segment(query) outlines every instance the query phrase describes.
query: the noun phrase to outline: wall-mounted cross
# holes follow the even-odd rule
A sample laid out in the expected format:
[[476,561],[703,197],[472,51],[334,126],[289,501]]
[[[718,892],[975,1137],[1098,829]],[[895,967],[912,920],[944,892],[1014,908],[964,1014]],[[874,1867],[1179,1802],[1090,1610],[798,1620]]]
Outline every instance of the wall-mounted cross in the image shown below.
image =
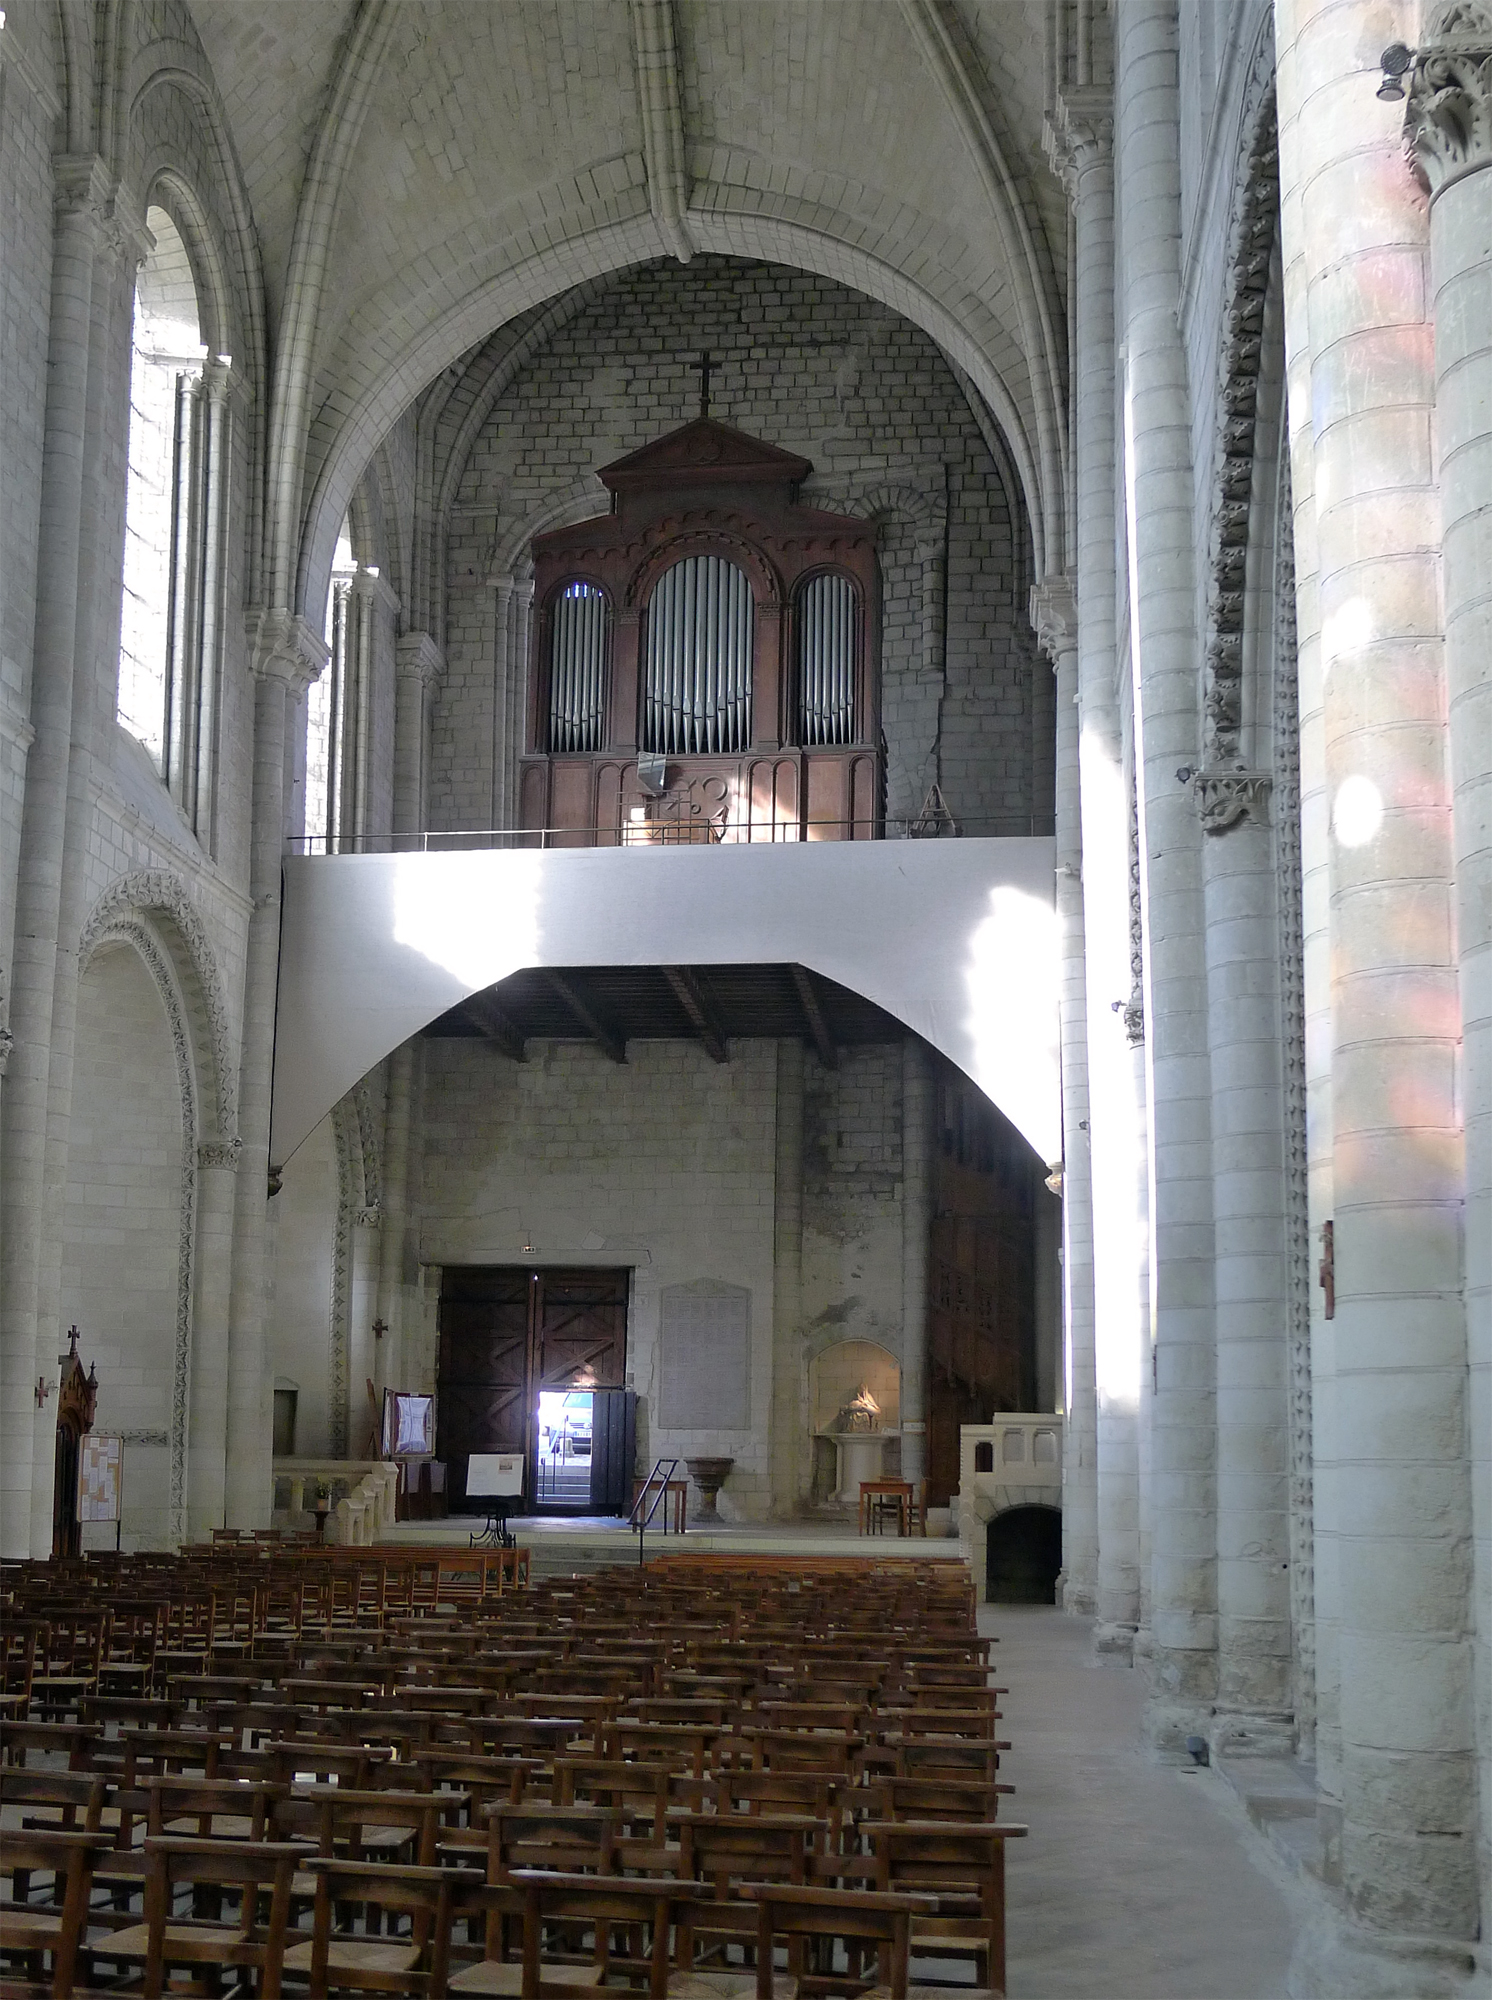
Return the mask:
[[701,351],[699,361],[692,365],[693,369],[700,377],[700,399],[699,416],[706,419],[709,415],[710,389],[711,374],[718,372],[718,366],[707,351]]

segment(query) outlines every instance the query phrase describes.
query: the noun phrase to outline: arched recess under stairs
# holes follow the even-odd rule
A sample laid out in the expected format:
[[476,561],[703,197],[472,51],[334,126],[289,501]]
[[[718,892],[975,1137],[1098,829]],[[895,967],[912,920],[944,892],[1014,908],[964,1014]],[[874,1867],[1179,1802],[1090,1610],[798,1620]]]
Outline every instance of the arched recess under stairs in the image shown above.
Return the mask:
[[1026,1504],[1003,1510],[989,1520],[986,1530],[986,1598],[991,1603],[1055,1603],[1057,1581],[1062,1565],[1062,1514],[1059,1507],[1040,1504]]

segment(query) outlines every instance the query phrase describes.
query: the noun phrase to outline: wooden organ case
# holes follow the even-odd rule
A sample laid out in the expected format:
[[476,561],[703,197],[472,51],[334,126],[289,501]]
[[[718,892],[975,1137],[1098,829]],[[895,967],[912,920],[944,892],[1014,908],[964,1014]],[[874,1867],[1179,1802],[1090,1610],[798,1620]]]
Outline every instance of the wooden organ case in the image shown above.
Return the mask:
[[796,504],[812,463],[704,416],[600,470],[612,500],[610,513],[536,536],[526,749],[519,775],[519,820],[533,843],[563,846],[862,839],[879,837],[883,821],[879,677],[880,604],[874,523]]

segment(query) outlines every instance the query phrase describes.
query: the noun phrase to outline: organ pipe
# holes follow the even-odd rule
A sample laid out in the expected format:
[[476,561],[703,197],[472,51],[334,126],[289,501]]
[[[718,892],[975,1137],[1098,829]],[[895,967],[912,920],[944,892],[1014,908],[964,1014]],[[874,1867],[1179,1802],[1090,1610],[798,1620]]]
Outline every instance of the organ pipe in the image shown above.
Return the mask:
[[648,610],[644,699],[644,749],[675,756],[740,752],[749,746],[754,607],[748,577],[735,564],[714,555],[685,557],[665,571],[653,591]]
[[604,592],[592,585],[577,582],[568,585],[554,603],[551,622],[549,713],[549,749],[556,753],[597,751],[603,743],[605,677],[610,637],[610,607]]
[[847,578],[829,573],[812,578],[800,597],[799,634],[799,739],[807,746],[845,745],[855,741],[855,680],[856,626],[854,589]]

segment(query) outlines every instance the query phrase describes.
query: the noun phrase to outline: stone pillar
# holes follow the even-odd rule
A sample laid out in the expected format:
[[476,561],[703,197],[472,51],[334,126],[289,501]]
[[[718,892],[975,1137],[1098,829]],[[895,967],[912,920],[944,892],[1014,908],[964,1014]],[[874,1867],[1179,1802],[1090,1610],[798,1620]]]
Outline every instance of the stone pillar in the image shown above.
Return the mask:
[[444,662],[439,648],[427,632],[405,633],[396,643],[396,709],[393,788],[393,830],[398,848],[416,848],[426,828],[425,754],[428,731],[428,708],[431,691],[437,685]]
[[1079,769],[1086,963],[1085,982],[1092,1192],[1098,1507],[1097,1644],[1104,1650],[1129,1651],[1139,1615],[1138,1404],[1141,1355],[1136,1276],[1140,1247],[1134,1199],[1137,1120],[1123,1010],[1129,991],[1128,809],[1116,686],[1114,530],[1114,241],[1112,101],[1108,91],[1086,84],[1059,93],[1048,129],[1048,147],[1068,189],[1074,212],[1074,325]]
[[1462,1029],[1466,1159],[1465,1278],[1474,1547],[1475,1707],[1484,1724],[1480,1744],[1480,1867],[1484,1938],[1492,1905],[1492,1401],[1492,4],[1482,0],[1479,21],[1464,6],[1450,33],[1440,9],[1424,37],[1410,95],[1409,126],[1431,190],[1430,233],[1435,330],[1436,436],[1443,534],[1442,566]]
[[193,1316],[187,1479],[187,1535],[191,1541],[209,1541],[212,1528],[224,1525],[229,1389],[229,1333],[234,1215],[240,1145],[236,1138],[212,1138],[199,1145],[197,1155]]
[[352,1216],[348,1294],[348,1364],[347,1457],[361,1459],[376,1455],[377,1439],[368,1444],[374,1421],[367,1393],[368,1380],[376,1382],[378,1341],[372,1329],[378,1314],[378,1282],[381,1263],[382,1210],[378,1204],[357,1209]]
[[[1313,132],[1310,109],[1302,102],[1301,65],[1295,42],[1295,0],[1275,0],[1282,262],[1295,590],[1301,872],[1302,998],[1309,1236],[1313,1274],[1324,1222],[1333,1214],[1330,967],[1330,797],[1327,789],[1308,297],[1309,285],[1302,206],[1302,162]],[[1311,1586],[1318,1821],[1329,1875],[1340,1873],[1341,1789],[1338,1661],[1338,1579],[1334,1525],[1340,1510],[1336,1479],[1335,1320],[1325,1317],[1325,1293],[1319,1282],[1311,1284],[1309,1348],[1312,1571]]]
[[1200,749],[1189,386],[1178,320],[1181,245],[1177,0],[1128,0],[1116,12],[1116,113],[1124,339],[1126,348],[1125,476],[1141,885],[1146,942],[1144,1011],[1147,1053],[1153,1358],[1151,1681],[1147,1730],[1157,1747],[1178,1751],[1186,1735],[1206,1732],[1216,1688],[1216,1538],[1210,1086],[1199,824],[1179,771],[1195,769]]
[[919,1038],[910,1035],[902,1043],[903,1116],[902,1121],[902,1309],[903,1355],[901,1395],[902,1476],[915,1483],[926,1475],[926,1380],[929,1237],[932,1215],[934,1136],[934,1093],[929,1053]]
[[1095,1611],[1099,1552],[1098,1518],[1094,1258],[1087,1040],[1087,1017],[1079,764],[1078,672],[1076,603],[1069,579],[1055,577],[1032,593],[1030,616],[1040,644],[1055,668],[1056,826],[1056,905],[1061,934],[1060,1036],[1063,1133],[1062,1183],[1066,1425],[1063,1476],[1063,1563],[1059,1598],[1067,1611],[1089,1616]]
[[287,713],[327,662],[326,642],[303,619],[284,612],[262,611],[250,618],[250,661],[256,684],[250,870],[251,911],[246,957],[240,1085],[241,1163],[236,1190],[229,1356],[229,1444],[225,1497],[228,1526],[263,1526],[271,1507],[272,1385],[266,1362],[265,1332],[268,1274],[266,1255],[268,1195],[278,1184],[269,1156],[272,1067],[287,780]]
[[378,1315],[385,1328],[380,1352],[375,1353],[375,1382],[378,1388],[405,1388],[404,1372],[404,1260],[408,1215],[408,1177],[411,1130],[413,1043],[405,1043],[389,1057],[384,1150],[384,1219],[380,1237]]
[[[1335,1306],[1333,1495],[1327,1532],[1336,1543],[1342,1806],[1341,1872],[1349,1910],[1373,1931],[1398,1933],[1392,1952],[1405,1990],[1426,1991],[1431,1964],[1449,1967],[1477,1924],[1475,1860],[1465,1835],[1475,1813],[1467,1630],[1470,1506],[1464,1442],[1466,1345],[1459,1238],[1463,1181],[1456,1087],[1457,995],[1440,606],[1426,216],[1392,108],[1374,101],[1378,74],[1361,56],[1383,17],[1368,4],[1296,0],[1280,24],[1292,39],[1292,64],[1282,71],[1281,116],[1298,120],[1299,208],[1285,207],[1286,259],[1299,255],[1305,282],[1327,785],[1332,803],[1329,906]],[[1372,1991],[1358,1965],[1311,1971],[1322,1990]],[[1372,1945],[1360,1938],[1337,1941],[1350,1959]],[[1420,1977],[1404,1970],[1411,1952],[1421,1953]]]
[[773,1339],[771,1438],[771,1499],[774,1516],[795,1516],[805,1496],[804,1468],[808,1442],[806,1370],[801,1321],[801,1273],[803,1223],[804,1049],[796,1038],[778,1041],[775,1130]]
[[103,223],[107,181],[101,161],[83,156],[55,162],[56,207],[37,572],[38,588],[30,714],[35,736],[29,756],[19,858],[9,1026],[15,1042],[7,1065],[0,1208],[0,1357],[3,1361],[0,1432],[0,1546],[8,1558],[47,1552],[32,1545],[32,1470],[56,1415],[35,1409],[34,1390],[39,1375],[53,1376],[52,1352],[37,1352],[37,1299],[42,1247],[51,1029],[71,748],[94,274]]

